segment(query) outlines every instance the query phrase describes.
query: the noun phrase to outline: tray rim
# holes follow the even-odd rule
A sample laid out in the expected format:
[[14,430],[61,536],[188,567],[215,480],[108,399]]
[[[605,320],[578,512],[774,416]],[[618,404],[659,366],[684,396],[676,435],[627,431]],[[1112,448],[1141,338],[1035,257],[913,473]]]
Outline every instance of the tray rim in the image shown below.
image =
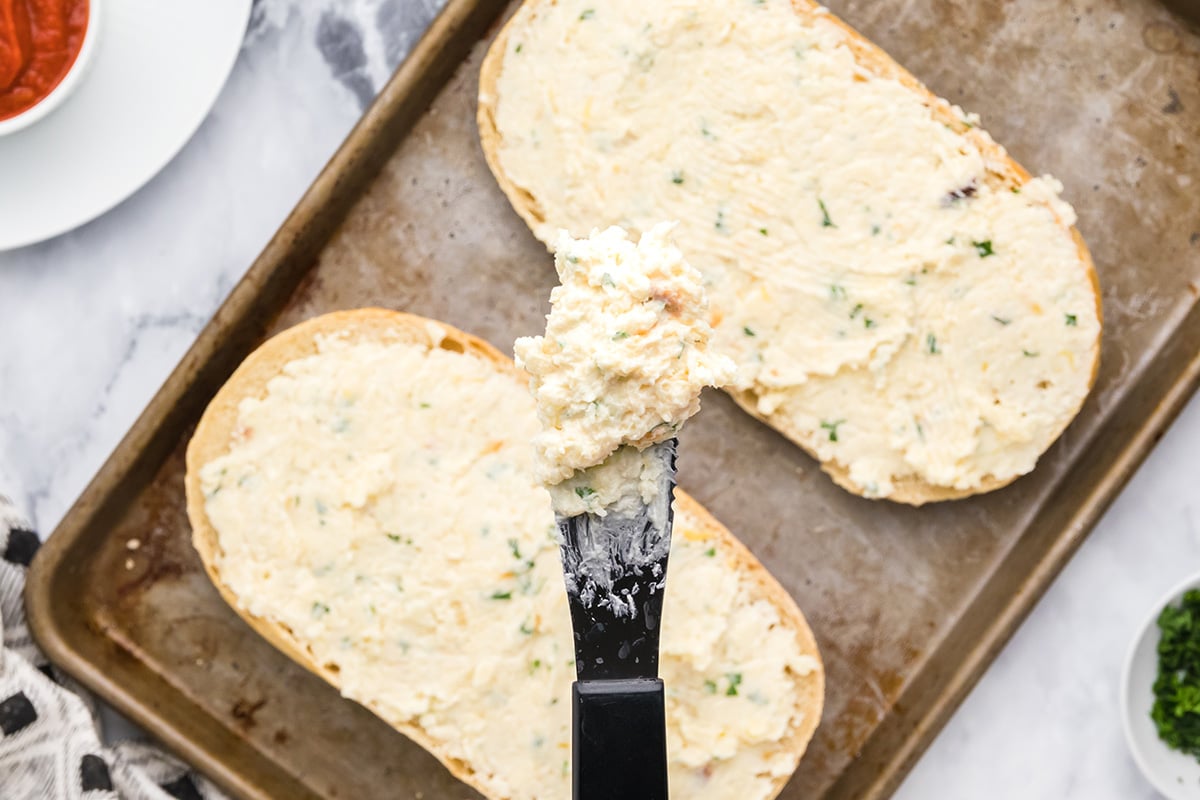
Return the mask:
[[[353,202],[330,214],[324,210],[349,194],[356,197],[442,89],[491,24],[502,17],[511,0],[449,0],[220,307],[36,555],[30,569],[25,592],[28,617],[34,638],[53,662],[237,797],[269,800],[270,796],[189,734],[188,727],[152,701],[152,691],[122,685],[89,657],[85,647],[113,648],[114,640],[91,628],[92,641],[76,639],[63,619],[64,596],[55,590],[87,566],[69,558],[83,541],[105,535],[112,517],[122,509],[121,494],[147,482],[234,366],[263,338],[275,315],[277,293],[288,294],[310,265],[305,249],[323,247]],[[927,655],[931,659],[964,635],[960,628],[978,614],[1002,572],[1027,560],[1027,539],[1049,539],[1009,601],[991,607],[999,613],[971,639],[959,663],[932,689],[928,668],[921,669],[866,740],[858,757],[832,783],[826,797],[885,798],[892,793],[964,699],[1200,385],[1200,308],[1195,299],[1171,338],[1128,382],[1049,493],[1039,514],[972,597],[945,639]],[[1148,408],[1141,424],[1113,436],[1103,435],[1131,404]],[[925,705],[907,713],[896,713],[916,695],[931,695]],[[149,674],[170,690],[166,675]],[[297,784],[295,797],[313,796]],[[237,324],[243,329],[241,338],[229,334]],[[248,323],[258,308],[268,312]]]

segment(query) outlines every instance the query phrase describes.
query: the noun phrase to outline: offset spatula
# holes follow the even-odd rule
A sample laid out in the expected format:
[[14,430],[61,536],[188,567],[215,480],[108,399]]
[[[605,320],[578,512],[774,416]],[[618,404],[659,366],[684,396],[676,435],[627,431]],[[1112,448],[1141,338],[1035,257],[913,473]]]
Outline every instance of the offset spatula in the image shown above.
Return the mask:
[[562,539],[561,550],[575,641],[577,680],[573,687],[573,800],[665,800],[668,796],[663,682],[658,678],[659,633],[672,524],[671,504],[675,483],[676,440],[672,439],[649,447],[643,454],[662,463],[656,499],[648,505],[642,501],[635,486],[628,487],[624,501],[609,508],[604,516],[586,513],[557,519]]

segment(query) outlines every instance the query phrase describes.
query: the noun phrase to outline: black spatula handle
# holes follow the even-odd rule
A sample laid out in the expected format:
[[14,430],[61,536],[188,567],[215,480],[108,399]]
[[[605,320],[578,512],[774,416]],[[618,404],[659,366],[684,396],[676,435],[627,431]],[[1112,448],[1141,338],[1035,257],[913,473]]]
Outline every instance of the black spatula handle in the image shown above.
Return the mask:
[[575,682],[573,689],[573,800],[668,800],[663,681],[656,679],[628,679]]

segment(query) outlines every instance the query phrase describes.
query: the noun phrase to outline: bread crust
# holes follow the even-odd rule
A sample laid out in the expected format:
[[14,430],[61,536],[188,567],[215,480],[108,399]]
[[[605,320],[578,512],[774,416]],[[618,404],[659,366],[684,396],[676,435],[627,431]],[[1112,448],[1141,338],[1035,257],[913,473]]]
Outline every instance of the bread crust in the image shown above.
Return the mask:
[[[821,18],[837,25],[848,34],[848,42],[858,63],[877,77],[895,79],[917,95],[935,118],[972,142],[983,155],[988,166],[987,182],[994,188],[1015,189],[1032,179],[1030,174],[984,131],[966,124],[947,101],[938,97],[886,53],[840,19],[812,0],[790,0],[794,13],[806,19]],[[488,50],[481,66],[477,123],[484,156],[501,189],[517,213],[550,251],[554,244],[538,234],[546,219],[534,195],[518,185],[505,173],[498,156],[504,139],[496,126],[497,86],[507,51],[507,42],[514,25],[523,14],[536,14],[538,6],[547,0],[527,0],[505,24]],[[855,494],[866,496],[866,488],[851,480],[848,467],[835,460],[823,461],[803,440],[802,434],[785,414],[760,414],[753,391],[725,389],[747,413],[772,427],[820,462],[820,466],[838,485]],[[1015,475],[1007,478],[986,477],[977,488],[961,489],[933,484],[909,477],[896,480],[895,491],[886,499],[914,506],[968,497],[1002,488],[1022,476]],[[1103,328],[1102,304],[1098,278],[1091,255],[1079,231],[1072,226],[1070,231],[1092,287],[1098,320]],[[1092,349],[1088,391],[1094,386],[1098,371],[1102,334],[1098,334]],[[1083,398],[1068,416],[1068,424],[1079,412],[1083,404]],[[1067,227],[1061,217],[1051,208],[1060,225]],[[1061,435],[1064,425],[1051,442]]]
[[[525,385],[526,378],[505,355],[487,342],[444,323],[401,312],[377,308],[333,312],[303,322],[266,341],[244,361],[210,402],[187,448],[185,485],[187,514],[193,530],[193,544],[211,581],[227,604],[261,636],[293,660],[340,690],[340,676],[335,666],[319,664],[306,644],[285,626],[247,612],[223,580],[217,565],[221,553],[219,537],[206,512],[200,476],[201,467],[229,451],[242,399],[265,396],[268,382],[283,371],[285,364],[317,353],[317,336],[338,334],[360,341],[395,342],[436,347],[476,357]],[[697,532],[719,539],[738,573],[745,575],[779,612],[796,637],[802,651],[817,659],[816,672],[797,680],[798,708],[803,717],[780,744],[798,764],[820,720],[824,696],[824,670],[813,633],[795,602],[744,545],[692,498],[677,490],[674,505],[697,523]],[[368,700],[362,704],[440,760],[454,776],[493,800],[508,800],[488,793],[468,763],[445,755],[418,725],[390,721]],[[772,796],[776,796],[790,778],[790,774],[778,777]],[[438,340],[431,329],[431,323],[444,338]]]

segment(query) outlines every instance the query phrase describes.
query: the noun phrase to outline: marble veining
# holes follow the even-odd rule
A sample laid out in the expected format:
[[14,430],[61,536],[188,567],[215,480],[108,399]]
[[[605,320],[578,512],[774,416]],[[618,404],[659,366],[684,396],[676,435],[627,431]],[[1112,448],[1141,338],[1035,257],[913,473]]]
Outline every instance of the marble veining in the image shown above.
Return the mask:
[[[177,159],[142,191],[110,213],[67,236],[0,256],[0,491],[11,496],[44,534],[52,530],[391,73],[441,6],[440,0],[256,0],[247,38],[234,73],[209,118]],[[1067,798],[1121,800],[1154,797],[1126,754],[1117,713],[1117,683],[1124,651],[1152,602],[1171,584],[1200,568],[1200,505],[1194,479],[1200,468],[1200,402],[1193,401],[899,790],[898,798]]]

